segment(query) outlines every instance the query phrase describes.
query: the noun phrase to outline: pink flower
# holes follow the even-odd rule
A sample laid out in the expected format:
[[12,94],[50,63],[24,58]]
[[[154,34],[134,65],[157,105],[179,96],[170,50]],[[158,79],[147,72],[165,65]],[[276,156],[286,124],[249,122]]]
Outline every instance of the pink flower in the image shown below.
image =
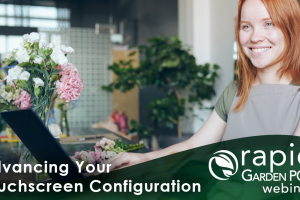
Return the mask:
[[57,93],[61,95],[60,96],[65,102],[69,102],[71,100],[77,100],[79,97],[83,88],[83,84],[81,78],[80,80],[80,75],[76,67],[74,66],[70,63],[67,63],[63,65],[58,65],[57,68],[63,70],[58,74],[62,76],[61,77],[59,81],[57,81],[56,85],[57,89]]
[[97,146],[96,144],[94,147],[95,148],[95,152],[102,152],[102,148]]
[[89,153],[96,162],[100,163],[101,161],[101,152],[97,152],[89,151]]
[[15,100],[14,103],[19,109],[22,109],[31,108],[30,100],[31,102],[29,94],[25,91],[22,91],[19,97],[17,97],[19,98]]
[[[91,154],[85,151],[80,151],[82,152],[75,152],[74,158],[77,159],[79,159],[88,163],[89,164],[95,164],[95,161]],[[101,157],[101,154],[100,155]]]
[[81,157],[81,152],[75,152],[74,158],[76,159],[80,159]]

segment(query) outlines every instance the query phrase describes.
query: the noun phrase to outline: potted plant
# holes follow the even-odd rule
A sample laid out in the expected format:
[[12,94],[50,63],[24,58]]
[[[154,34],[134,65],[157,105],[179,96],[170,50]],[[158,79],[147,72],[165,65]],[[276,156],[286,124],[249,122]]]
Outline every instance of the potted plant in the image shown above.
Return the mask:
[[[122,92],[128,92],[136,86],[140,88],[154,85],[161,90],[165,91],[166,95],[163,99],[156,99],[144,106],[149,108],[148,117],[151,127],[145,127],[135,121],[130,122],[133,128],[132,131],[136,131],[143,137],[148,136],[155,132],[160,127],[164,125],[172,129],[177,124],[178,137],[182,137],[181,128],[181,118],[186,115],[187,108],[192,111],[193,107],[188,107],[186,102],[196,103],[203,109],[203,100],[209,100],[215,95],[214,84],[218,76],[217,72],[219,65],[211,65],[207,63],[203,65],[198,65],[194,56],[190,53],[188,49],[183,48],[180,40],[176,37],[172,37],[171,40],[167,37],[162,36],[152,38],[148,40],[148,44],[139,46],[138,49],[140,51],[142,59],[138,67],[133,69],[132,62],[132,58],[126,61],[122,60],[118,63],[114,63],[107,68],[113,72],[119,77],[113,82],[101,88],[112,93],[113,90],[118,90]],[[189,90],[189,95],[185,98],[181,96],[181,92]],[[129,56],[135,55],[134,52]]]

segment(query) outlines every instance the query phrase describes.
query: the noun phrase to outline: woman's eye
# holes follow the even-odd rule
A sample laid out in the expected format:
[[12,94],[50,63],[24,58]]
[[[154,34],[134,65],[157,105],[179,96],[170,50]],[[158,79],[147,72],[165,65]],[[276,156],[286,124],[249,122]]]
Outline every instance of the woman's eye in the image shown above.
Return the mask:
[[267,25],[265,26],[273,26],[273,23],[269,22],[265,24]]
[[251,27],[249,25],[245,25],[244,24],[243,29],[249,29]]

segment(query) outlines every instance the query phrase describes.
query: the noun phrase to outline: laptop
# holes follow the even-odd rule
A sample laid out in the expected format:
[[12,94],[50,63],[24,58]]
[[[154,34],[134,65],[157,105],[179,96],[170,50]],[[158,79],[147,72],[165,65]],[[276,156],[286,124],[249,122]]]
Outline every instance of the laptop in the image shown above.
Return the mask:
[[45,125],[36,112],[31,109],[26,109],[24,110],[19,110],[15,111],[3,112],[1,114],[4,119],[13,130],[28,149],[40,164],[44,165],[46,160],[48,165],[51,164],[56,164],[59,171],[59,166],[62,164],[68,164],[68,175],[64,176],[59,175],[59,173],[49,173],[49,175],[55,182],[60,183],[68,182],[86,177],[81,173],[79,173],[77,165],[73,162],[69,156],[57,140],[52,135]]

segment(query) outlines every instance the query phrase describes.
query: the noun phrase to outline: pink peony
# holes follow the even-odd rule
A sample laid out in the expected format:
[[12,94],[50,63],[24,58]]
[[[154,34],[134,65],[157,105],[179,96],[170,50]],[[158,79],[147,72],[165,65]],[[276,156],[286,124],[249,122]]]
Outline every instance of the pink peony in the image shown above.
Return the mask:
[[22,91],[19,97],[17,97],[19,98],[15,100],[14,103],[19,109],[22,109],[31,108],[30,100],[31,102],[29,94],[25,91]]
[[74,66],[70,63],[67,63],[63,65],[58,65],[57,68],[63,70],[58,74],[62,76],[61,77],[59,81],[57,81],[56,85],[57,89],[57,93],[61,95],[60,96],[65,102],[69,102],[71,100],[77,100],[79,97],[83,88],[82,80],[80,79],[80,75],[76,67]]

